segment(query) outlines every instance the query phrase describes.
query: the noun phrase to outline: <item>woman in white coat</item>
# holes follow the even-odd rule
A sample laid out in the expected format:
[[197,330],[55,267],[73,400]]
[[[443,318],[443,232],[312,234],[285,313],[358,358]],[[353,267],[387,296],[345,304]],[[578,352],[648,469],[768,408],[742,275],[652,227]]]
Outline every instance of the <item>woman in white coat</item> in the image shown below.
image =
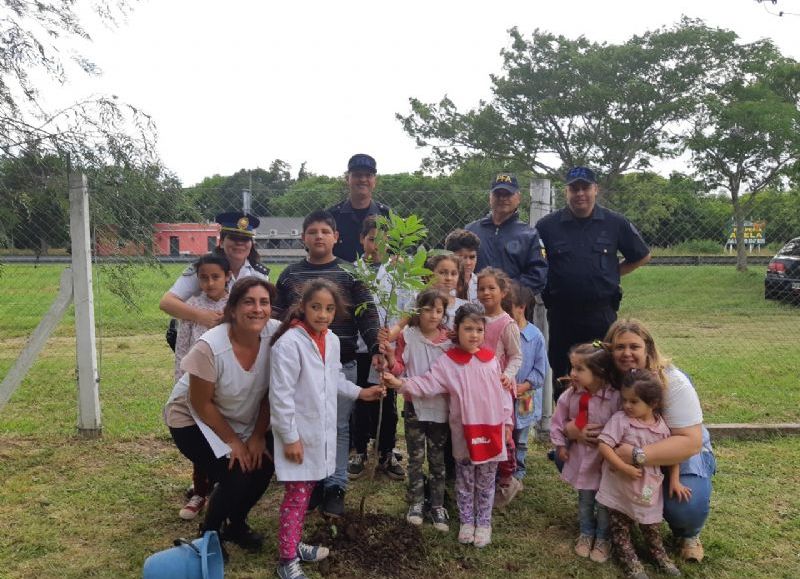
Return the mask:
[[300,579],[305,577],[299,561],[320,561],[328,555],[328,548],[308,545],[300,542],[305,515],[311,494],[317,482],[333,474],[336,466],[337,393],[354,399],[375,400],[386,394],[381,385],[363,389],[345,379],[341,370],[339,338],[327,328],[337,315],[347,311],[335,285],[324,279],[314,279],[306,284],[297,303],[273,337],[269,396],[275,445],[275,463],[277,479],[285,484],[285,495],[280,508],[278,577]]

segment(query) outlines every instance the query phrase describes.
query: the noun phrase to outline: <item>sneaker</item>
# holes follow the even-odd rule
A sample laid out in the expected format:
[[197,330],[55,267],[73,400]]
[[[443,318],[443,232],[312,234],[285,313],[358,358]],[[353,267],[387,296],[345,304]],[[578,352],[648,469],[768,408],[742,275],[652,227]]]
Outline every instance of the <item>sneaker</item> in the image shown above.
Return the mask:
[[348,463],[348,475],[350,479],[356,479],[364,474],[367,460],[367,453],[355,453]]
[[391,479],[396,480],[404,480],[406,472],[398,462],[393,452],[386,455],[382,456],[379,462],[378,469],[381,472]]
[[702,562],[704,555],[704,549],[698,537],[692,537],[684,539],[683,540],[680,551],[680,557],[685,560],[691,562]]
[[240,525],[235,527],[228,524],[224,525],[220,534],[221,540],[233,543],[248,551],[259,551],[263,546],[264,539],[262,535],[252,530],[245,522]]
[[576,542],[574,550],[577,555],[584,558],[588,558],[592,550],[593,542],[593,537],[586,535],[580,535]]
[[312,511],[318,508],[322,503],[324,499],[324,486],[321,481],[317,483],[312,491],[309,502],[307,508],[307,512]]
[[511,477],[505,485],[497,484],[494,501],[494,508],[503,509],[508,506],[515,496],[524,488],[522,483],[518,479]]
[[599,563],[605,563],[609,558],[611,550],[611,544],[609,540],[605,539],[596,539],[593,547],[589,555],[590,560]]
[[434,528],[438,531],[446,533],[449,532],[449,516],[446,509],[441,506],[431,508],[429,515]]
[[459,530],[458,539],[459,543],[464,544],[469,544],[474,543],[476,530],[474,525],[462,523]]
[[323,515],[330,517],[339,518],[344,515],[344,505],[345,489],[336,486],[325,489],[324,494],[324,498],[321,509]]
[[479,548],[483,548],[491,543],[491,534],[492,530],[491,526],[487,527],[477,527],[475,530],[474,539],[474,543],[475,547]]
[[411,505],[407,511],[406,520],[409,523],[415,526],[420,526],[423,522],[423,505],[419,503]]
[[277,576],[281,579],[307,579],[307,577],[304,573],[300,565],[300,560],[296,558],[289,562],[284,564],[279,563],[276,570]]
[[179,512],[180,518],[184,520],[193,520],[204,507],[206,503],[206,498],[199,495],[193,495]]
[[303,562],[318,562],[324,560],[329,556],[330,552],[328,548],[324,546],[309,545],[302,542],[299,542],[296,550],[298,558]]

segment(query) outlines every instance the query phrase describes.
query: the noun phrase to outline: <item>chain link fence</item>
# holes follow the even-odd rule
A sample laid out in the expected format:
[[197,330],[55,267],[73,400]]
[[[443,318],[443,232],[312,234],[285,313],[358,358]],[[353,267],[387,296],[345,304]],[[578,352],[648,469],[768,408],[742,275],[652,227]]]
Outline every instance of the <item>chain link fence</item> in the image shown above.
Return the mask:
[[[800,236],[800,194],[796,192],[764,192],[745,208],[745,240],[749,271],[737,272],[730,200],[680,189],[670,180],[657,187],[650,183],[633,183],[598,200],[627,216],[641,232],[655,256],[651,264],[623,279],[624,295],[620,315],[640,318],[652,329],[662,350],[695,379],[709,422],[780,422],[800,419],[800,376],[796,363],[800,329],[800,310],[795,303],[800,293],[800,275],[791,263],[800,261],[798,245],[789,245],[791,255],[770,265],[771,258],[792,239]],[[246,207],[261,220],[255,240],[263,262],[272,268],[274,282],[281,265],[304,257],[300,239],[302,218],[310,211],[330,206],[346,198],[344,183],[334,179],[325,187],[306,188],[300,180],[284,187],[247,192],[211,187],[181,188],[159,174],[137,182],[120,175],[94,175],[89,180],[94,285],[101,386],[105,420],[133,421],[159,429],[160,408],[172,385],[171,351],[162,340],[168,317],[158,310],[158,300],[192,259],[216,246],[218,231],[213,215]],[[3,183],[0,224],[0,375],[4,377],[57,293],[60,272],[68,266],[70,247],[67,181],[61,172],[40,170]],[[487,214],[488,194],[484,187],[458,188],[446,184],[425,190],[384,190],[380,185],[374,197],[402,215],[418,214],[429,228],[429,245],[440,247],[447,233]],[[3,412],[12,424],[23,424],[33,398],[42,395],[39,384],[62,384],[50,401],[74,413],[74,397],[67,393],[74,376],[73,318],[68,314],[32,371],[24,384]],[[521,216],[527,221],[530,195],[523,189]],[[563,194],[553,188],[553,208],[563,207]]]

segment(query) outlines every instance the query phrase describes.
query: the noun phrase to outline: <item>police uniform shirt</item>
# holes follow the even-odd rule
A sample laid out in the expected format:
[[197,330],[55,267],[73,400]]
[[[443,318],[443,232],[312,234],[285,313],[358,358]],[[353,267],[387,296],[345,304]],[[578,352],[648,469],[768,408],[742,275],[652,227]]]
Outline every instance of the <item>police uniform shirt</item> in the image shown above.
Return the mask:
[[638,261],[649,255],[649,249],[636,229],[624,216],[596,204],[592,216],[582,219],[576,218],[567,207],[540,219],[536,226],[545,248],[549,267],[546,290],[544,295],[547,305],[591,305],[596,302],[598,306],[613,302],[618,295],[620,280],[618,250],[629,263]]
[[[194,266],[190,265],[175,282],[169,291],[171,293],[178,297],[181,301],[186,302],[190,297],[197,296],[201,293],[199,282]],[[253,265],[247,260],[240,270],[238,277],[231,276],[226,289],[229,291],[236,280],[252,276],[268,281],[268,270],[261,264]]]
[[368,208],[361,210],[354,209],[349,198],[327,210],[333,215],[340,238],[333,248],[334,255],[348,262],[353,262],[357,259],[358,255],[363,253],[363,248],[360,241],[360,235],[364,219],[370,215],[382,215],[388,217],[390,209],[387,205],[373,200]]

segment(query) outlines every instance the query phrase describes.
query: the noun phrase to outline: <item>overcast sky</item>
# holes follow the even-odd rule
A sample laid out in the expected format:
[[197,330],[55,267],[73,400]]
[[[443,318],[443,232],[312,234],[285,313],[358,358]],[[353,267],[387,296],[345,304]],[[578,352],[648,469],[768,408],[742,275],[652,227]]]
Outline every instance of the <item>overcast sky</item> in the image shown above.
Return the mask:
[[501,72],[500,49],[508,45],[507,29],[516,25],[525,35],[538,28],[574,37],[582,34],[597,41],[622,42],[632,34],[674,23],[684,14],[737,32],[745,41],[771,37],[789,57],[800,58],[800,16],[773,16],[780,10],[800,13],[800,0],[759,3],[754,0],[634,1],[561,0],[550,2],[532,0],[483,2],[438,0],[394,2],[331,1],[143,0],[117,31],[94,31],[95,42],[87,50],[105,72],[100,80],[75,82],[82,91],[112,93],[152,114],[159,128],[161,157],[187,186],[213,174],[230,174],[242,168],[267,167],[275,157],[291,163],[293,176],[304,160],[314,174],[340,175],[345,169],[348,156],[358,151],[375,155],[380,173],[415,171],[425,155],[403,131],[394,113],[408,113],[410,96],[432,103],[447,93],[462,110],[490,97],[490,73]]

